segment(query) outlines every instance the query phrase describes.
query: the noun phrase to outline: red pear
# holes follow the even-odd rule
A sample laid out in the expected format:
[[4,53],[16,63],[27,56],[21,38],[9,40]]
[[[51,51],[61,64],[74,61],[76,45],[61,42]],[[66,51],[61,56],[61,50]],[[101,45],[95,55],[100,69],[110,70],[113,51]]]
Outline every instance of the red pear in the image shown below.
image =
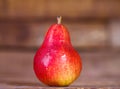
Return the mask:
[[52,86],[67,86],[71,84],[71,83],[79,77],[82,67],[81,59],[80,56],[71,45],[69,33],[67,29],[64,25],[61,24],[61,16],[59,16],[58,18],[57,16],[58,22],[57,24],[53,24],[48,30],[47,34],[46,35],[43,43],[36,53],[35,57],[34,58],[34,70],[37,77],[40,81],[47,85]]

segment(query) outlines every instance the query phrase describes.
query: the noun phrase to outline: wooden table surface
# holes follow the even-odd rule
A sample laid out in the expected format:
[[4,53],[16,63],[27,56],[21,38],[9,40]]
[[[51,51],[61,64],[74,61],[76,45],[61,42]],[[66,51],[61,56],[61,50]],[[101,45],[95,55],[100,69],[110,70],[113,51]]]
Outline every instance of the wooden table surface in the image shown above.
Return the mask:
[[81,58],[82,58],[83,68],[82,72],[79,78],[73,83],[68,87],[49,87],[39,82],[34,73],[33,68],[33,59],[35,52],[36,51],[2,51],[4,50],[0,51],[0,89],[48,89],[46,88],[55,89],[120,89],[120,57],[119,52],[115,51],[100,51],[84,52],[80,52]]

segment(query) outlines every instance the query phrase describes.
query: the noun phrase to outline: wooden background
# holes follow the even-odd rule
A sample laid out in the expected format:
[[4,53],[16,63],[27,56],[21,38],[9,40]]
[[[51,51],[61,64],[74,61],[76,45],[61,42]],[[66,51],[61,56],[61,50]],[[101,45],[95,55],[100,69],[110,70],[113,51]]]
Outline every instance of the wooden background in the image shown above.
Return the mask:
[[39,47],[39,46],[42,42],[45,34],[47,30],[50,26],[51,24],[56,23],[56,16],[60,16],[59,15],[63,16],[63,20],[62,22],[68,29],[71,35],[72,44],[76,47],[80,48],[84,48],[88,47],[91,48],[98,47],[96,48],[107,47],[111,47],[111,48],[115,47],[119,47],[120,43],[119,41],[120,35],[119,36],[120,20],[120,1],[118,0],[74,0],[76,1],[70,0],[41,0],[12,0],[0,0],[0,46],[8,46],[13,47],[15,46],[20,47],[18,46],[27,47]]
[[44,85],[40,83],[36,78],[33,71],[32,66],[34,55],[36,51],[43,41],[44,36],[50,25],[56,23],[56,16],[64,16],[62,22],[68,29],[70,33],[72,43],[76,50],[80,53],[83,63],[83,70],[80,78],[71,85],[70,88],[109,88],[111,89],[120,87],[120,55],[119,57],[120,49],[120,0],[0,0],[0,88],[38,88],[42,88]]

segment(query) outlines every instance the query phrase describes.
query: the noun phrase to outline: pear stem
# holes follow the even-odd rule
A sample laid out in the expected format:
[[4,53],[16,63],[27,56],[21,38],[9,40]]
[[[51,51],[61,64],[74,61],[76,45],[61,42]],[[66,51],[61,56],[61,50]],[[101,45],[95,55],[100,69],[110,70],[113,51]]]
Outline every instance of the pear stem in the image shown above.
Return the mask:
[[57,24],[61,24],[62,16],[57,16]]

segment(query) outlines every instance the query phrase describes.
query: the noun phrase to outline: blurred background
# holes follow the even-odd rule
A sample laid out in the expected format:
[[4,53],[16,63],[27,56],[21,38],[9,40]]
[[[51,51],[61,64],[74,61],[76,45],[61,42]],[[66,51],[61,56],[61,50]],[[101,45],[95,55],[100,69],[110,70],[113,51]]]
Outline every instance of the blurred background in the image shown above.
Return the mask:
[[46,32],[51,25],[57,22],[56,16],[63,16],[62,23],[68,28],[71,38],[71,42],[74,47],[80,54],[82,59],[83,65],[83,69],[81,75],[71,86],[120,86],[120,29],[120,0],[0,0],[0,87],[27,86],[39,86],[41,85],[35,75],[33,69],[33,60],[35,53],[43,41]]

